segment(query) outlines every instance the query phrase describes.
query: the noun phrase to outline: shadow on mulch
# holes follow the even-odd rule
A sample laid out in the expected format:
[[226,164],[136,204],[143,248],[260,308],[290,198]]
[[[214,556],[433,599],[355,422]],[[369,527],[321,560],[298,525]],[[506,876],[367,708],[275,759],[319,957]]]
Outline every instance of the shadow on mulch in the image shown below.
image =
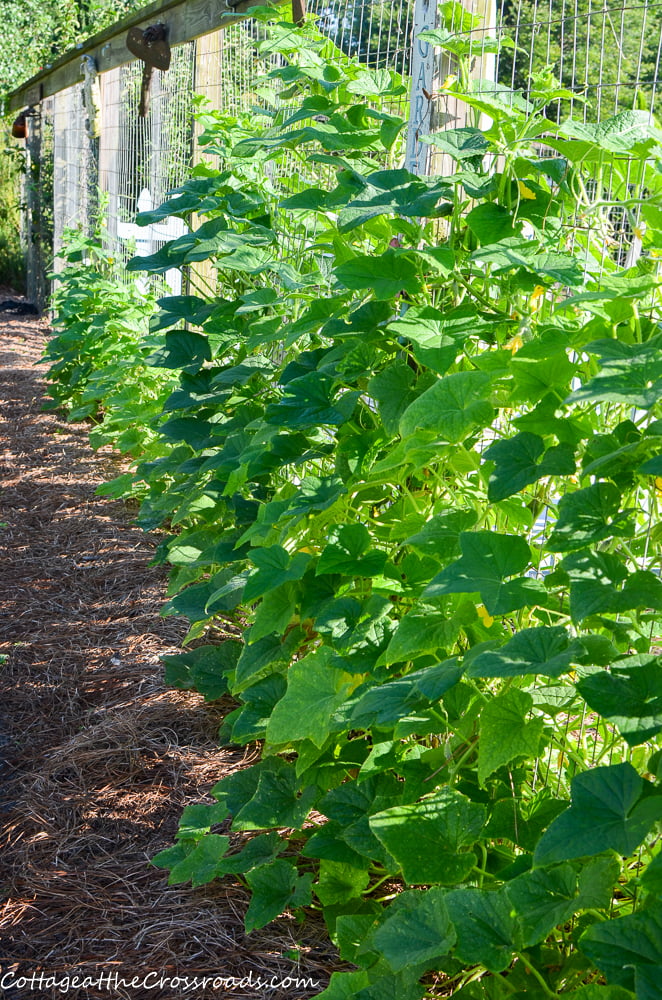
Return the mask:
[[[115,989],[107,985],[70,987],[65,995],[72,998],[181,996],[310,997],[322,989],[337,961],[321,927],[285,919],[247,937],[242,929],[247,896],[242,887],[216,883],[197,889],[167,885],[167,874],[148,865],[149,858],[171,843],[183,805],[203,799],[215,780],[243,765],[250,755],[219,749],[216,738],[222,706],[207,706],[198,695],[165,689],[159,657],[177,648],[185,631],[183,622],[159,616],[166,584],[162,568],[149,566],[155,542],[132,525],[122,503],[93,495],[97,485],[121,471],[114,455],[89,449],[86,426],[65,424],[56,414],[42,411],[43,369],[36,368],[45,329],[37,320],[0,317],[0,565],[0,720],[0,815],[4,827],[0,865],[0,968],[20,976],[121,977]],[[310,977],[318,986],[204,988],[186,992],[181,984],[121,986],[121,980],[153,974],[194,976]],[[16,988],[8,978],[6,996],[63,996],[61,986],[46,979]]]

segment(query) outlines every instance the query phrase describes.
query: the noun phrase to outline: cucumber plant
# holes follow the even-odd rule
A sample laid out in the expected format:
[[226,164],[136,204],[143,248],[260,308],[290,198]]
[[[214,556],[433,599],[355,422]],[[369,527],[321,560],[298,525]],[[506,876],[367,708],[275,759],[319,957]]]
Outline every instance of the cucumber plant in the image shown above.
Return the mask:
[[[149,336],[110,360],[103,377],[85,375],[93,394],[111,384],[111,372],[137,371],[164,391],[143,417],[126,392],[104,439],[121,438],[123,405],[143,443],[134,474],[114,487],[143,495],[139,523],[168,530],[158,556],[172,566],[168,612],[190,620],[189,642],[221,625],[235,637],[166,657],[166,679],[213,701],[229,693],[236,705],[220,726],[220,740],[229,745],[261,744],[261,761],[218,781],[210,804],[187,807],[174,845],[153,859],[175,884],[236,877],[252,891],[245,929],[260,928],[287,909],[320,909],[341,957],[356,969],[332,975],[324,1000],[456,996],[474,1000],[568,996],[583,1000],[653,1000],[662,966],[661,854],[662,606],[657,508],[662,479],[660,280],[655,259],[662,250],[662,134],[646,112],[626,112],[597,124],[548,121],[545,108],[568,95],[537,78],[527,95],[445,81],[488,126],[454,128],[428,138],[453,166],[442,176],[416,177],[400,166],[403,80],[391,71],[361,69],[310,27],[300,29],[258,8],[253,13],[270,24],[261,53],[281,56],[258,86],[262,107],[247,118],[202,110],[207,159],[160,207],[137,218],[145,226],[171,215],[202,224],[149,257],[133,258],[127,270],[159,275],[177,266],[190,276],[191,294],[160,298]],[[630,267],[623,266],[615,236],[615,206],[641,240],[645,253]],[[81,328],[80,356],[93,362],[94,331]],[[430,39],[455,52],[447,31]],[[231,832],[252,834],[237,851]],[[55,387],[70,368],[54,364]]]

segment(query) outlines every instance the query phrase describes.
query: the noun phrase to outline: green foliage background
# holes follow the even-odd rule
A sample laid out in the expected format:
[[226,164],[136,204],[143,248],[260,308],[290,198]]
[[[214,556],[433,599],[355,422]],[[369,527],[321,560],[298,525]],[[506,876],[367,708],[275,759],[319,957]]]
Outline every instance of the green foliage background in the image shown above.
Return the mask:
[[0,0],[0,96],[17,86],[92,34],[106,27],[127,14],[146,5],[145,0],[21,0],[20,4],[13,0]]

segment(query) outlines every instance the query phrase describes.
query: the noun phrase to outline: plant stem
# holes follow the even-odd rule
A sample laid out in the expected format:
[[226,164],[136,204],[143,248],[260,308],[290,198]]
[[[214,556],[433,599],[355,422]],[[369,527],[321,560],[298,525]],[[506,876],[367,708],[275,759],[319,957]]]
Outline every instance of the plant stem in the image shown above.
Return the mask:
[[558,998],[559,994],[551,989],[546,983],[540,973],[521,952],[516,952],[516,956],[520,960],[527,970],[529,974],[533,975],[546,996],[550,998]]

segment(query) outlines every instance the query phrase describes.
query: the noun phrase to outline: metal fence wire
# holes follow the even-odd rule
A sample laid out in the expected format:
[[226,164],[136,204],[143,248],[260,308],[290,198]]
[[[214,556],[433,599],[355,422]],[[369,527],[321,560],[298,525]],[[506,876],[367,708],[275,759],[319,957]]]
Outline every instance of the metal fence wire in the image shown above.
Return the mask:
[[[45,277],[69,227],[91,232],[102,204],[109,257],[117,262],[117,272],[134,252],[150,253],[185,230],[178,220],[142,231],[135,226],[136,212],[161,202],[167,192],[182,182],[197,156],[193,95],[202,94],[213,108],[232,113],[248,112],[259,100],[255,83],[262,69],[255,44],[263,28],[249,17],[174,48],[170,70],[153,73],[148,117],[139,117],[142,62],[133,61],[95,77],[93,64],[81,63],[82,82],[61,91],[41,103],[41,121],[30,151],[27,187],[33,186],[34,198],[26,189],[27,217],[24,234],[28,252],[29,295],[44,305],[49,287]],[[407,165],[418,172],[437,173],[448,167],[432,148],[417,142],[418,135],[467,123],[467,111],[458,100],[434,95],[435,86],[455,69],[452,58],[416,41],[422,28],[440,22],[469,43],[470,71],[477,87],[504,85],[527,92],[535,75],[543,74],[563,85],[573,95],[550,105],[546,112],[554,121],[569,115],[591,121],[634,107],[655,114],[659,100],[659,73],[662,50],[662,2],[629,3],[612,0],[464,0],[461,18],[455,5],[422,0],[309,0],[309,14],[341,51],[372,67],[388,67],[412,78]],[[617,208],[612,221],[618,263],[633,263],[633,235],[626,222],[620,225]],[[179,272],[170,272],[162,283],[176,291],[182,287]]]

